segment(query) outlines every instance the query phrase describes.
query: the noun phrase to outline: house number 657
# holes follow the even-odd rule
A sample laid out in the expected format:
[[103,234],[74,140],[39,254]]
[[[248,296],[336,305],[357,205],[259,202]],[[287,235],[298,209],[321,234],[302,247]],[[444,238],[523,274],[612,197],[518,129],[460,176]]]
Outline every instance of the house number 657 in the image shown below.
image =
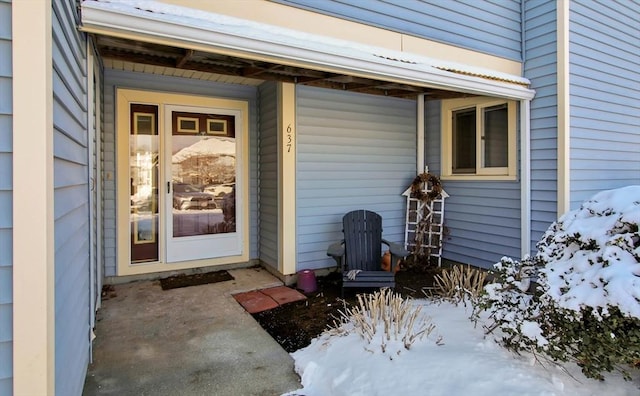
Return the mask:
[[286,132],[287,142],[286,144],[287,148],[287,152],[291,152],[292,144],[292,128],[290,123],[287,127]]

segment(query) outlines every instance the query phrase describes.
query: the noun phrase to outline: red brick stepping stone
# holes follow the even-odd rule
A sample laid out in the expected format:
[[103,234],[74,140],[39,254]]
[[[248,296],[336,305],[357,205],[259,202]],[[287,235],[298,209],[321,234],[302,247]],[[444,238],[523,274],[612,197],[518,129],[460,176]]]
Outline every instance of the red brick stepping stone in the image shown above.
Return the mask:
[[237,294],[233,296],[245,309],[250,314],[256,313],[275,308],[279,305],[275,300],[259,291],[253,291],[249,292]]
[[303,300],[307,298],[304,295],[296,290],[290,288],[285,286],[279,286],[281,287],[276,287],[260,290],[264,294],[268,295],[273,299],[280,305],[288,303]]
[[296,290],[283,286],[282,286],[236,294],[232,296],[245,308],[248,313],[252,314],[261,312],[275,308],[280,305],[306,299],[306,296]]

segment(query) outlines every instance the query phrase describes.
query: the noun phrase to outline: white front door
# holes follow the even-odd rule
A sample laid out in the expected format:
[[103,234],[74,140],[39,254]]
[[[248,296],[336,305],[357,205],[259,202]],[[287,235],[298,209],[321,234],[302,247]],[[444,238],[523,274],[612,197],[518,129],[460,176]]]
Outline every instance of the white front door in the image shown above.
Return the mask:
[[242,234],[240,214],[236,209],[242,207],[242,197],[236,189],[236,183],[243,183],[239,165],[243,163],[242,152],[242,115],[238,110],[167,105],[165,109],[165,129],[164,172],[167,197],[165,201],[166,223],[166,261],[172,262],[237,255],[242,253]]

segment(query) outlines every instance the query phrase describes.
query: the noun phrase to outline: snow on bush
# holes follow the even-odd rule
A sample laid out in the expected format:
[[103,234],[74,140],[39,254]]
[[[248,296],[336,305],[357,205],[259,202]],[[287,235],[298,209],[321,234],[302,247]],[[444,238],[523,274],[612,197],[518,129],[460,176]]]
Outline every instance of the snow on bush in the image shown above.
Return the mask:
[[[495,265],[496,275],[494,283],[487,285],[484,294],[476,305],[476,311],[488,309],[494,322],[486,331],[501,330],[501,344],[514,351],[526,350],[541,353],[553,360],[576,361],[587,377],[602,378],[602,372],[617,369],[626,375],[628,366],[640,366],[640,196],[640,185],[600,192],[583,203],[579,209],[567,213],[551,226],[538,243],[536,255],[519,261],[505,258]],[[527,292],[533,278],[538,285],[534,292]]]
[[580,209],[567,213],[549,228],[538,244],[538,257],[547,264],[540,272],[549,288],[545,290],[561,307],[578,311],[585,306],[600,309],[606,314],[609,306],[616,306],[625,315],[640,318],[640,235],[637,228],[640,223],[640,186],[631,186],[614,190],[604,191],[583,203]]

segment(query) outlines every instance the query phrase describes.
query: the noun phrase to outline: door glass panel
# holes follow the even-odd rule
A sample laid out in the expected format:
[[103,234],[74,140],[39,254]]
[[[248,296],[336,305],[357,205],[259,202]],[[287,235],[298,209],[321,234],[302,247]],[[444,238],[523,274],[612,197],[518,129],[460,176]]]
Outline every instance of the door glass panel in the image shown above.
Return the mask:
[[171,163],[170,181],[172,185],[172,223],[173,237],[188,237],[204,235],[232,233],[236,231],[236,196],[235,192],[236,172],[236,146],[234,116],[198,113],[172,112]]
[[131,263],[158,261],[159,257],[158,230],[158,155],[159,151],[158,130],[158,106],[132,104],[130,108],[130,117],[131,121],[130,130],[129,168],[130,178],[130,219],[131,241]]

